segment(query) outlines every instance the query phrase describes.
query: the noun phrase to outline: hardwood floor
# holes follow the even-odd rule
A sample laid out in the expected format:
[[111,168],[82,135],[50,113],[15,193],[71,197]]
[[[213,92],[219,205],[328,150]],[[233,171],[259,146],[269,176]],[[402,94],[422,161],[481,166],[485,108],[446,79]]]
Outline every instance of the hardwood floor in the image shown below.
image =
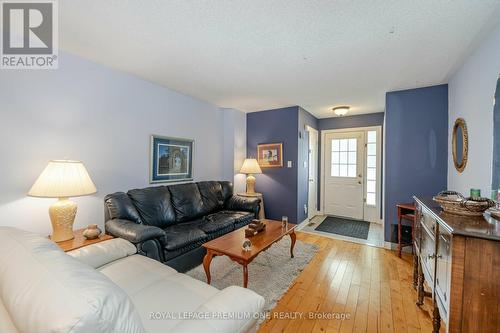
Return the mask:
[[[425,304],[420,308],[415,305],[416,293],[412,287],[412,271],[411,256],[405,253],[401,260],[394,251],[298,232],[297,239],[318,245],[320,250],[307,266],[270,314],[270,318],[261,325],[258,332],[379,332],[432,332],[431,307],[430,300],[426,299]],[[445,332],[443,325],[440,331]]]

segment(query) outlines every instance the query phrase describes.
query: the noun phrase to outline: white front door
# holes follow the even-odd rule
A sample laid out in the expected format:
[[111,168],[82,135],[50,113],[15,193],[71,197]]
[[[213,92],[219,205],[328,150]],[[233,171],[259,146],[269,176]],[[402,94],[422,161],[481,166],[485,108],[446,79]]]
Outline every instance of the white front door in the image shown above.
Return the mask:
[[308,128],[309,138],[309,163],[308,194],[308,219],[313,218],[317,213],[317,179],[318,169],[317,165],[318,157],[318,131],[312,128]]
[[363,220],[364,216],[364,182],[363,178],[364,164],[364,154],[365,132],[326,133],[325,137],[324,168],[325,172],[324,183],[324,212],[328,215],[333,215]]

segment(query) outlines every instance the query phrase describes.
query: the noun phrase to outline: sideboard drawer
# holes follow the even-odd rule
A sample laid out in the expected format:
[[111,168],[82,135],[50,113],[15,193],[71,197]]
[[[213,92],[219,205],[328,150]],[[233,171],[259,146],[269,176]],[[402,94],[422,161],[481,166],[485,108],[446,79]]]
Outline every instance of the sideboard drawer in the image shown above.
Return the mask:
[[424,274],[425,279],[429,287],[434,291],[435,262],[435,239],[426,228],[423,228],[421,238],[421,242],[420,259],[422,266],[422,270]]
[[421,220],[421,224],[424,229],[427,229],[428,232],[434,237],[434,236],[436,232],[436,221],[432,214],[426,209],[422,207]]
[[438,234],[437,245],[436,268],[436,292],[442,301],[442,305],[445,309],[448,313],[449,305],[449,289],[451,282],[451,243],[452,239],[451,234],[442,228],[439,228]]
[[446,302],[444,302],[439,294],[436,294],[436,304],[438,307],[438,308],[440,315],[441,318],[446,325],[448,325],[448,308],[444,303]]
[[421,205],[417,203],[416,208],[416,217],[414,225],[414,248],[415,246],[416,255],[420,255],[421,245],[422,228],[421,224],[423,219],[422,209]]

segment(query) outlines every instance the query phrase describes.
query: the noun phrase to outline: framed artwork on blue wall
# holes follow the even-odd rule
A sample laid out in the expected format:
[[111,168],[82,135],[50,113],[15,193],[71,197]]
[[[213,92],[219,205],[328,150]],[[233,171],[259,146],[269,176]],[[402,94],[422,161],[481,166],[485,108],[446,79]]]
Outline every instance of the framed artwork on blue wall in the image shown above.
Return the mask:
[[177,138],[152,135],[151,140],[150,165],[150,183],[182,181],[188,181],[193,180],[193,166],[194,144],[194,140],[190,139]]
[[283,167],[283,143],[270,143],[268,144],[258,144],[257,148],[258,162],[261,167],[270,168],[274,168]]

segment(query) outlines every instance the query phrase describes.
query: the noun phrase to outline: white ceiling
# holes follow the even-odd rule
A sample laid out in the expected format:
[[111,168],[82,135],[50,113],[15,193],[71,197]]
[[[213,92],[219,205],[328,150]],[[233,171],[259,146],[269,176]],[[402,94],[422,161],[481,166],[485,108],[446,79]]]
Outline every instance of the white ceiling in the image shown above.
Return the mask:
[[299,104],[319,118],[332,116],[331,107],[343,104],[352,105],[351,114],[383,111],[386,91],[431,85],[447,82],[448,77],[499,19],[500,0],[367,0],[361,1],[275,0],[214,0],[210,1],[192,0],[150,1],[128,0],[59,0],[60,44],[61,49],[117,69],[128,72],[178,91],[213,103],[221,107],[235,108],[247,112]]

